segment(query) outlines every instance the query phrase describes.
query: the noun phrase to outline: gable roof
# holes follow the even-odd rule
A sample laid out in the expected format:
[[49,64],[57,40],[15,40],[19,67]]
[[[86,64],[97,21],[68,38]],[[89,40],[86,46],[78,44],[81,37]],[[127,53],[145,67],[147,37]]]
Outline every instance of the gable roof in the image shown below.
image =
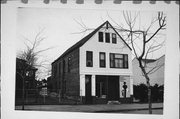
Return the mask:
[[[151,63],[155,62],[165,57],[165,55],[162,55],[161,57],[154,59],[142,59],[142,62]],[[131,61],[134,61],[138,59],[136,57],[132,59],[134,60]]]
[[128,47],[131,51],[132,49],[130,47],[123,39],[119,34],[109,22],[110,21],[107,21],[105,22],[98,27],[93,31],[86,36],[75,44],[68,49],[59,57],[53,62],[52,63],[52,64],[58,60],[66,55],[77,48],[81,47],[81,46],[89,40],[94,34],[106,24],[108,27],[108,23],[109,25],[116,33]]

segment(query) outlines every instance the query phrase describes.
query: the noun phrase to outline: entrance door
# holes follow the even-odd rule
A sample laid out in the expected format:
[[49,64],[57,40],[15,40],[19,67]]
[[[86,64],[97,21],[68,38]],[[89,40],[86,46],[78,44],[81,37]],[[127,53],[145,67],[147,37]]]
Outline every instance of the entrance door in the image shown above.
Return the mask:
[[86,104],[92,104],[92,100],[91,91],[91,75],[86,75],[85,78],[85,83],[86,83],[85,87],[86,91],[85,92],[85,96]]
[[108,100],[119,100],[119,77],[117,76],[109,76],[108,79]]

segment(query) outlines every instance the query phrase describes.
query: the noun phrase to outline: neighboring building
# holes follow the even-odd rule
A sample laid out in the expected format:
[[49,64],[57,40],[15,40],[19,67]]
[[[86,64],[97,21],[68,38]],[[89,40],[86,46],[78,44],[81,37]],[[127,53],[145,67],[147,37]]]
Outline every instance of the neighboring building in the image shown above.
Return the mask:
[[[164,84],[164,71],[165,59],[165,55],[161,56],[160,58],[156,59],[146,59],[148,69],[145,70],[149,70],[155,67],[156,67],[153,72],[149,75],[150,79],[150,82],[151,86],[154,86],[155,84],[162,85]],[[134,85],[138,85],[138,84],[142,83],[146,84],[146,80],[144,76],[143,77],[142,72],[139,66],[138,60],[135,57],[132,62],[133,72],[133,83]],[[146,60],[142,61],[145,62],[145,61]]]
[[[68,97],[72,99],[82,101],[82,103],[91,104],[108,103],[108,101],[132,102],[133,91],[132,70],[131,49],[125,41],[121,37],[113,27],[107,20],[106,22],[101,25],[88,35],[67,50],[58,58],[52,63],[52,79],[54,83],[53,88],[55,88],[59,91],[62,98]],[[126,92],[126,96],[124,92],[123,87],[127,87]],[[125,81],[127,86],[123,86]]]
[[[23,92],[23,87],[24,85],[24,89],[26,92],[27,93],[28,91],[36,89],[36,86],[35,73],[37,70],[37,69],[27,64],[26,61],[18,58],[16,58],[16,98],[22,98]],[[33,92],[35,92],[34,90]]]

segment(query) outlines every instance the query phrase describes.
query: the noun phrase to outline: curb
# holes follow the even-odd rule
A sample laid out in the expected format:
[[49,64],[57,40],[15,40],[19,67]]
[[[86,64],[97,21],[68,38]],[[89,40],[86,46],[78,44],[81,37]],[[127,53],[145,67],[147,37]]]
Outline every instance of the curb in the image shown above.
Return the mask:
[[[133,111],[147,110],[149,109],[147,108],[141,108],[137,109],[128,109],[114,110],[105,110],[95,111],[92,112],[96,113],[107,113],[110,112],[108,113],[116,112],[120,112]],[[152,108],[152,110],[164,109],[162,108],[164,107],[159,107],[155,108]]]

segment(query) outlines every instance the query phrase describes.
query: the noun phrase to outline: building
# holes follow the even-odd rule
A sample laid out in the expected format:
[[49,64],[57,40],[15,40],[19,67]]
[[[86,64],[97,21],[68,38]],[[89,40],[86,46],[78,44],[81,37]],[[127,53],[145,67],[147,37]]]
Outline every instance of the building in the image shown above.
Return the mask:
[[[143,61],[145,62],[146,60],[147,64],[147,67],[149,67],[149,69],[148,68],[145,70],[149,70],[153,68],[156,67],[149,76],[150,78],[150,82],[151,86],[154,86],[155,84],[162,85],[164,84],[164,73],[165,59],[165,55],[161,56],[160,58],[156,59],[147,59]],[[146,80],[144,76],[143,77],[142,72],[139,66],[138,60],[135,57],[132,62],[133,70],[133,84],[136,85],[143,83],[146,84]]]
[[16,59],[16,102],[18,98],[22,98],[23,96],[23,91],[24,89],[25,94],[33,92],[33,93],[36,92],[36,85],[35,74],[37,70],[38,69],[27,64],[25,60],[17,58]]
[[94,104],[107,103],[110,101],[131,102],[133,94],[133,81],[131,77],[132,75],[132,66],[131,53],[131,49],[118,33],[108,21],[106,21],[101,25],[74,45],[67,50],[58,58],[52,63],[52,79],[54,83],[53,88],[59,93],[62,98],[70,98],[76,100],[80,100],[84,104]]

